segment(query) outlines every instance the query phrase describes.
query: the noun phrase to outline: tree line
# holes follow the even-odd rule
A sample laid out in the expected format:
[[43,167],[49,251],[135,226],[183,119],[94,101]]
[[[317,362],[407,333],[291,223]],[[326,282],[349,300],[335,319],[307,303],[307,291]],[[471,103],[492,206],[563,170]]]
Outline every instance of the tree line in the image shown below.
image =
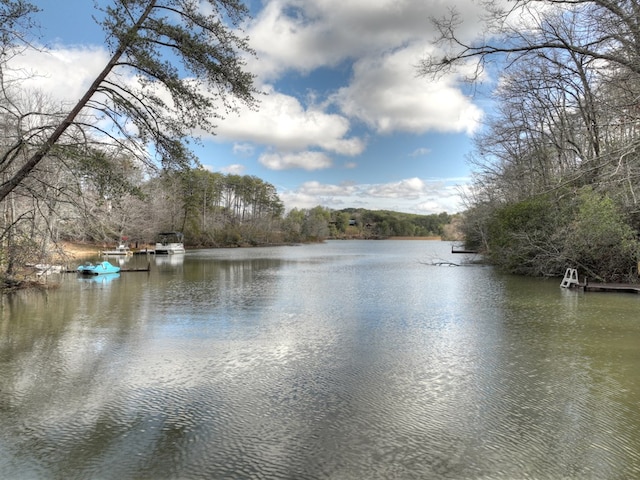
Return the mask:
[[434,237],[452,240],[457,239],[459,233],[456,229],[455,224],[457,216],[446,213],[424,215],[382,210],[371,210],[360,208],[347,208],[339,210],[334,210],[320,206],[309,209],[299,209],[295,208],[288,212],[284,219],[282,230],[287,241],[303,241],[322,240],[326,238],[337,239],[383,239],[391,237]]
[[444,55],[425,58],[419,70],[426,76],[449,75],[458,68],[473,81],[495,75],[501,79],[494,93],[496,107],[475,139],[475,152],[471,159],[475,180],[466,200],[466,210],[462,227],[468,247],[484,250],[493,262],[508,271],[527,275],[558,276],[571,266],[591,279],[629,281],[638,281],[640,209],[639,197],[640,155],[640,2],[601,0],[517,0],[506,4],[496,1],[486,2],[485,28],[491,41],[468,42],[459,36],[461,16],[454,10],[449,18],[435,20],[442,35],[438,44],[445,51]]
[[3,202],[4,214],[0,220],[0,233],[3,244],[2,264],[8,274],[10,269],[28,263],[47,263],[65,241],[107,246],[122,243],[141,246],[154,243],[159,232],[178,231],[183,233],[188,247],[217,247],[266,245],[321,241],[330,238],[386,238],[392,236],[442,236],[453,217],[445,213],[434,215],[418,215],[387,211],[373,211],[362,209],[333,210],[322,206],[306,209],[295,208],[286,212],[274,186],[254,176],[226,174],[196,168],[173,171],[166,170],[153,177],[147,177],[126,157],[107,158],[99,151],[92,156],[81,156],[76,161],[68,160],[69,170],[55,170],[57,162],[45,160],[40,167],[46,178],[33,175],[32,195],[10,195],[11,202]]
[[97,243],[113,243],[123,239],[130,243],[145,244],[153,242],[159,231],[181,231],[189,247],[217,247],[266,245],[321,241],[328,239],[375,239],[399,236],[418,237],[450,237],[455,234],[450,225],[455,217],[446,213],[423,215],[381,210],[351,209],[335,210],[321,206],[310,208],[294,208],[286,212],[274,186],[254,176],[227,174],[196,168],[180,171],[164,171],[158,176],[133,182],[140,175],[116,176],[114,189],[107,189],[104,176],[87,179],[77,188],[82,189],[83,207],[79,208],[73,204],[61,204],[56,215],[66,220],[50,230],[56,240]]

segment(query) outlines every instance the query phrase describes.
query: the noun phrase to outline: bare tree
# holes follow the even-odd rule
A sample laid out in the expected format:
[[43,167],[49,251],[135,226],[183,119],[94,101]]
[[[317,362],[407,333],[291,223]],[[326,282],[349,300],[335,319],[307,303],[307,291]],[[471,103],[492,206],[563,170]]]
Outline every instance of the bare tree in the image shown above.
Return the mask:
[[[603,0],[519,0],[507,3],[489,0],[486,4],[485,36],[468,42],[461,37],[461,16],[453,9],[448,18],[434,20],[439,29],[439,53],[424,59],[418,71],[427,77],[466,71],[468,80],[478,81],[487,69],[500,76],[495,98],[497,102],[485,128],[476,138],[474,198],[470,198],[463,228],[472,243],[487,249],[498,264],[514,272],[551,275],[560,273],[568,264],[579,265],[600,278],[633,279],[637,275],[636,262],[640,247],[634,236],[640,214],[635,186],[640,174],[640,1]],[[597,231],[603,234],[596,239],[592,233]]]
[[[19,137],[1,153],[0,168],[12,173],[3,178],[0,188],[0,202],[24,181],[57,144],[76,143],[79,138],[102,138],[105,143],[115,143],[151,166],[157,165],[147,153],[150,149],[161,166],[187,166],[195,160],[186,146],[195,129],[214,131],[214,122],[222,117],[221,109],[234,109],[237,101],[254,106],[253,76],[244,69],[243,54],[252,54],[246,38],[241,37],[224,22],[238,28],[249,11],[239,0],[114,0],[104,10],[104,19],[101,23],[107,34],[107,42],[112,52],[111,58],[76,105],[61,119],[55,117],[43,125],[37,135]],[[110,129],[99,126],[98,119],[110,121]],[[22,4],[27,2],[3,0],[3,5]],[[24,162],[18,152],[30,151]],[[125,80],[125,74],[134,75],[134,81]]]
[[0,0],[0,62],[5,60],[3,57],[15,46],[26,42],[25,34],[33,27],[31,15],[39,10],[27,0]]
[[481,37],[467,41],[459,34],[464,20],[459,12],[453,7],[447,17],[432,19],[439,33],[434,42],[437,52],[424,58],[419,65],[419,73],[426,76],[450,73],[463,66],[475,65],[468,77],[472,80],[478,80],[488,65],[500,58],[506,61],[507,66],[517,63],[522,57],[556,50],[574,53],[588,59],[623,68],[640,74],[640,3],[636,0],[623,1],[613,0],[515,0],[507,3],[496,0],[488,0],[483,3],[486,10]]

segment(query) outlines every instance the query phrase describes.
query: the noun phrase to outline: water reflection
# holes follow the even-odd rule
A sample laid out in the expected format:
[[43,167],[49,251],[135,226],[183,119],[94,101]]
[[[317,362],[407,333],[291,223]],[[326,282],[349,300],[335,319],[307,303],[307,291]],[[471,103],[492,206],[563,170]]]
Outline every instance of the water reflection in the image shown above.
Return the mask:
[[184,263],[185,254],[181,253],[176,254],[162,255],[158,255],[154,256],[155,265],[160,267],[164,266],[168,266],[173,267],[181,265]]
[[87,275],[78,275],[78,281],[83,282],[89,282],[104,285],[108,284],[114,280],[120,278],[120,273],[108,273],[110,274],[94,275],[89,276]]
[[[638,300],[635,296],[586,295],[559,289],[556,283],[502,276],[487,267],[440,268],[422,263],[425,251],[445,257],[450,245],[430,242],[334,242],[324,245],[279,249],[214,250],[188,253],[176,264],[155,260],[149,273],[126,272],[104,286],[67,277],[58,291],[41,294],[27,293],[3,298],[0,314],[0,478],[632,478],[640,475],[637,346],[640,334],[636,319]],[[130,265],[144,264],[146,259],[132,259]]]
[[122,268],[126,268],[128,264],[132,262],[132,256],[128,255],[119,255],[115,256],[111,255],[101,257],[101,261],[108,261],[112,264],[118,266]]

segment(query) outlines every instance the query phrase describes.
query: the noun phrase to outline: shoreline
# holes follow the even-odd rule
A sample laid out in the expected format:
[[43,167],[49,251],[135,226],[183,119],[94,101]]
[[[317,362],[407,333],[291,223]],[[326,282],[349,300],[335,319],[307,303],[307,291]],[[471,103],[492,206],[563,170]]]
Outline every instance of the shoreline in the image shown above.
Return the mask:
[[442,238],[439,236],[391,236],[393,237],[388,237],[389,240],[421,240],[438,241],[442,241]]
[[[65,241],[60,244],[61,252],[60,256],[72,259],[90,256],[100,255],[102,251],[110,247],[106,245],[78,243]],[[383,238],[379,240],[401,240],[405,241],[416,240],[442,241],[441,236],[394,236]],[[254,248],[250,245],[245,246],[233,246],[220,247],[212,246],[191,248],[193,249],[212,248]],[[294,244],[292,243],[277,244],[284,246]],[[349,239],[359,240],[364,238],[358,238],[354,237]],[[153,248],[153,246],[148,246],[145,248]],[[272,243],[267,246],[272,246]]]

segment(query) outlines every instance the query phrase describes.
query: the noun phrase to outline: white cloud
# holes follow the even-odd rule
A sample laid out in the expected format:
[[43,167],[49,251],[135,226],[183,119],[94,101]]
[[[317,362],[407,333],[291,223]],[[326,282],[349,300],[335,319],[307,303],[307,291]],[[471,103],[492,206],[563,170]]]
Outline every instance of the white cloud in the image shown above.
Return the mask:
[[359,207],[373,209],[384,209],[421,214],[428,214],[445,212],[454,213],[462,210],[461,192],[468,181],[466,178],[429,181],[418,178],[411,178],[384,184],[356,184],[352,183],[332,184],[325,184],[315,181],[309,181],[302,184],[296,189],[281,191],[279,195],[288,210],[294,208],[310,208],[319,205],[334,209],[339,209],[347,207]]
[[357,188],[354,184],[348,183],[339,185],[323,184],[317,181],[309,181],[303,183],[298,190],[301,193],[313,196],[346,196],[351,195],[357,192]]
[[266,145],[284,151],[291,151],[312,148],[319,148],[336,154],[352,156],[362,153],[365,148],[365,141],[357,137],[349,137],[350,121],[342,115],[327,113],[315,106],[306,109],[297,98],[276,91],[270,86],[265,86],[266,96],[262,97],[258,111],[242,108],[239,115],[229,117],[219,124],[214,139],[235,140]]
[[411,153],[408,155],[411,157],[416,157],[429,155],[431,153],[431,149],[424,147],[415,150]]
[[246,168],[244,165],[238,164],[232,164],[220,167],[214,166],[207,164],[203,164],[201,167],[210,172],[216,172],[216,171],[227,174],[241,175],[245,172]]
[[260,156],[259,162],[266,167],[272,170],[284,170],[298,168],[311,171],[314,170],[326,169],[332,166],[332,161],[327,155],[321,152],[311,151],[304,152],[279,154],[281,153],[265,153]]
[[[353,62],[353,75],[349,83],[339,88],[333,99],[347,118],[360,120],[379,133],[408,132],[419,134],[430,131],[472,133],[476,129],[482,114],[480,109],[462,93],[453,76],[434,82],[416,76],[416,67],[436,33],[429,18],[445,16],[451,6],[443,1],[373,0],[319,0],[312,2],[300,0],[269,0],[254,21],[247,28],[252,44],[258,53],[258,59],[250,64],[252,69],[261,79],[273,81],[292,71],[307,75],[315,69]],[[478,18],[481,10],[475,1],[468,0],[457,4],[457,8],[467,20]],[[332,140],[343,136],[327,136],[326,144],[317,146],[347,155]],[[478,21],[468,21],[464,26],[463,36],[470,37],[477,33]],[[351,147],[352,154],[358,154],[362,143]]]
[[220,172],[230,174],[237,175],[241,175],[245,172],[246,168],[244,165],[236,164],[232,164],[220,168]]
[[372,197],[395,198],[409,198],[411,199],[418,198],[427,192],[427,184],[421,179],[415,177],[408,179],[402,180],[398,182],[376,185],[374,185],[367,189],[366,193]]
[[109,60],[108,52],[103,47],[89,46],[72,47],[42,48],[38,50],[30,49],[12,58],[10,62],[11,69],[24,78],[21,83],[21,87],[27,90],[40,90],[57,101],[67,103],[74,103],[78,101]]
[[[285,72],[293,70],[298,72],[307,73],[319,67],[334,66],[345,60],[376,55],[383,51],[420,40],[426,44],[435,34],[429,18],[445,16],[451,7],[450,3],[440,0],[423,1],[399,0],[297,0],[268,0],[253,22],[245,26],[252,45],[258,53],[258,60],[251,63],[252,70],[265,80],[278,78]],[[474,0],[457,1],[458,10],[474,20],[480,15],[480,8]],[[477,25],[477,21],[470,21],[469,25]]]
[[301,18],[295,18],[285,13],[289,8],[291,2],[272,0],[265,3],[256,20],[246,27],[252,47],[256,50],[258,59],[250,58],[248,61],[252,71],[264,80],[276,79],[284,72],[292,67],[299,71],[307,72],[320,66],[332,63],[322,51],[312,48],[321,33],[322,26],[316,22],[308,22]]
[[[363,152],[366,146],[364,139],[349,135],[350,123],[344,115],[326,113],[316,106],[306,107],[295,97],[277,92],[270,86],[265,86],[266,96],[262,97],[259,111],[241,107],[241,115],[229,115],[224,121],[220,121],[214,138],[203,132],[198,132],[204,137],[219,141],[234,141],[233,154],[244,156],[252,156],[256,143],[286,152],[314,148],[341,155],[354,156]],[[55,49],[31,50],[12,60],[12,68],[22,73],[26,72],[31,75],[21,83],[23,88],[43,91],[57,102],[75,103],[84,93],[108,60],[108,53],[101,47],[63,47]],[[121,81],[131,81],[130,77]]]
[[377,57],[365,57],[354,64],[354,77],[351,83],[337,92],[334,99],[346,116],[360,119],[379,133],[410,132],[418,134],[430,131],[445,132],[459,132],[474,133],[482,116],[481,110],[466,96],[460,90],[452,77],[431,81],[416,76],[415,68],[421,47],[414,45],[399,50],[387,53]]
[[249,157],[253,155],[255,151],[255,147],[248,143],[234,143],[232,150],[234,154],[240,156],[245,157]]
[[[259,75],[259,82],[267,78],[279,79],[285,71],[311,72],[320,67],[332,67],[346,60],[354,61],[351,82],[339,88],[331,98],[342,112],[329,112],[332,103],[304,105],[300,99],[267,85],[258,110],[240,108],[240,116],[231,115],[218,123],[215,140],[267,146],[275,151],[289,152],[313,149],[344,156],[358,156],[366,150],[366,139],[351,134],[352,118],[361,121],[379,133],[440,131],[473,132],[482,113],[457,87],[452,79],[431,83],[415,76],[415,67],[430,37],[430,16],[443,15],[448,7],[444,2],[416,2],[392,0],[365,1],[321,0],[310,2],[299,0],[270,0],[246,28],[252,44],[258,51],[258,61],[250,65]],[[47,76],[34,80],[35,84],[61,98],[77,100],[108,59],[108,52],[102,47],[65,47],[30,53],[23,65],[36,66]],[[476,8],[460,8],[465,13]],[[302,92],[310,98],[314,92]]]

